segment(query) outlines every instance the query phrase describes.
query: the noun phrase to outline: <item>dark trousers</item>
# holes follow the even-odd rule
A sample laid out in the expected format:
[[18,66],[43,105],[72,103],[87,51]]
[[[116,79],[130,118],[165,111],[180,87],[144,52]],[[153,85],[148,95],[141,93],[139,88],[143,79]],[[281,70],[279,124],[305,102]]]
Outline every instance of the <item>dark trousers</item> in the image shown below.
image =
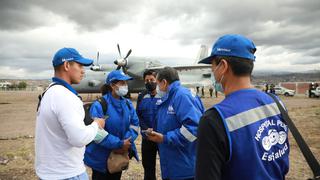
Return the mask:
[[117,173],[110,174],[109,172],[104,173],[97,171],[93,169],[92,170],[92,180],[120,180],[121,178],[122,171]]
[[155,143],[146,139],[143,138],[142,141],[141,152],[142,150],[142,163],[144,170],[144,180],[156,180],[156,156],[158,149],[157,143]]

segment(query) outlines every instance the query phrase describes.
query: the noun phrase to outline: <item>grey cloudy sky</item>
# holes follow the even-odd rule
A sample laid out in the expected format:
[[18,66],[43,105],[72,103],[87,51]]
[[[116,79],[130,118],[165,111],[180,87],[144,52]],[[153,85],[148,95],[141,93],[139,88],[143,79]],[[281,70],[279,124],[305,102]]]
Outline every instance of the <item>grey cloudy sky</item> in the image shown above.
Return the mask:
[[123,53],[132,48],[132,56],[150,57],[162,60],[166,63],[173,64],[193,63],[201,43],[207,45],[211,48],[212,44],[219,36],[229,33],[242,34],[252,39],[258,48],[255,69],[259,70],[286,71],[295,71],[320,70],[320,0],[270,0],[266,1],[248,0],[226,0],[222,1],[212,0],[110,0],[57,0],[53,1],[47,0],[0,0],[0,78],[50,78],[52,74],[51,58],[60,47],[73,47],[77,49],[85,56],[95,59],[96,52],[100,50],[100,63],[109,63],[117,57],[116,43],[120,43]]

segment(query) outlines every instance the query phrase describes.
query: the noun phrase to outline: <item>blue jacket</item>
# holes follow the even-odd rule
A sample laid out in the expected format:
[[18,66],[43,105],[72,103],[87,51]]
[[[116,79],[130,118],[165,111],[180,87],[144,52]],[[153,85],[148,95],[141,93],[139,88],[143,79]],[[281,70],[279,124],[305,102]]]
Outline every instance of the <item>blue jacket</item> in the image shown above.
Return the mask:
[[[108,93],[102,97],[104,97],[107,103],[107,117],[104,129],[109,133],[99,144],[93,143],[87,146],[85,153],[84,160],[85,164],[90,167],[98,171],[102,172],[106,172],[106,160],[108,159],[110,152],[114,149],[118,149],[122,147],[125,139],[131,137],[131,148],[134,152],[134,155],[137,160],[139,160],[136,148],[134,142],[138,135],[139,127],[139,121],[131,101],[125,98],[116,99],[112,97],[111,93]],[[92,105],[90,109],[91,118],[92,117],[104,118],[105,116],[103,113],[102,108],[99,102],[95,101]]]
[[[140,93],[139,94],[137,104],[137,109],[136,107],[137,114],[139,118],[139,122],[140,124],[141,130],[145,130],[149,128],[157,129],[156,128],[156,123],[157,107],[156,102],[161,98],[157,95],[156,94],[153,98],[149,92],[144,91]],[[143,137],[145,137],[145,133],[141,133]]]
[[289,168],[289,153],[288,128],[282,117],[280,112],[276,104],[270,96],[256,89],[243,89],[230,94],[220,103],[214,106],[217,110],[223,120],[229,140],[230,154],[229,160],[222,171],[222,179],[228,180],[229,179],[263,180],[272,179],[283,179]]
[[195,170],[196,147],[197,129],[200,118],[204,111],[203,105],[199,97],[193,96],[189,90],[181,86],[179,81],[175,81],[168,87],[168,93],[157,102],[158,106],[157,123],[157,131],[164,135],[164,139],[163,143],[159,144],[159,149],[161,170],[163,179],[169,178],[170,179],[182,179],[193,178]]

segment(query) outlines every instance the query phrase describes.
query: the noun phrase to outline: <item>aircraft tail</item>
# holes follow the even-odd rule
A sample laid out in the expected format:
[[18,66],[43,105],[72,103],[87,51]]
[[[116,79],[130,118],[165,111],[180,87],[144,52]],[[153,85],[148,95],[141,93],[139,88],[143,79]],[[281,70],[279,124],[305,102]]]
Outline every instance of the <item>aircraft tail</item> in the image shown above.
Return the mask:
[[196,58],[194,64],[198,64],[199,61],[204,58],[208,57],[208,47],[205,45],[201,45]]

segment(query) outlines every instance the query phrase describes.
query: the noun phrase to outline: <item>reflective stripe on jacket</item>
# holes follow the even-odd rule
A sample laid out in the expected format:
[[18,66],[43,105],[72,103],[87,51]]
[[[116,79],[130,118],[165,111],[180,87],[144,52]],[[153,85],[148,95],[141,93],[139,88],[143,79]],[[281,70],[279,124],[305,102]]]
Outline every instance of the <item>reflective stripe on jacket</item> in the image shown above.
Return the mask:
[[195,166],[197,130],[200,118],[204,111],[204,109],[201,100],[195,96],[193,96],[189,90],[181,86],[179,81],[174,81],[169,87],[167,94],[157,102],[158,106],[157,125],[157,131],[164,135],[164,142],[159,145],[160,161],[162,176],[163,179],[169,178],[170,179],[179,179],[194,178]]
[[230,153],[230,157],[228,162],[222,171],[222,179],[230,180],[233,179],[259,180],[272,179],[283,179],[289,168],[289,153],[288,132],[288,128],[281,116],[281,114],[276,104],[270,96],[256,89],[243,89],[230,94],[220,103],[213,107],[216,108],[224,122],[229,141]]

